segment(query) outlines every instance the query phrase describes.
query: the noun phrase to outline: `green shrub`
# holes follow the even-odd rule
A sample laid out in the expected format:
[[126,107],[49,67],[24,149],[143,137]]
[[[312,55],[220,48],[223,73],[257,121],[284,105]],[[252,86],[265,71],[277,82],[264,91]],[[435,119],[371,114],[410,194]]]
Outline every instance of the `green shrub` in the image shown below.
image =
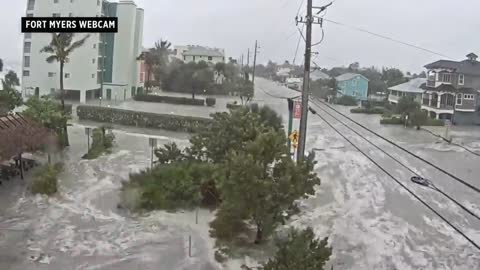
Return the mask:
[[46,165],[42,167],[35,173],[33,181],[31,185],[31,189],[32,193],[37,194],[54,195],[57,191],[57,178],[59,174],[63,169],[63,164],[59,163],[53,165]]
[[350,96],[343,96],[341,97],[336,99],[335,102],[337,104],[347,106],[356,106],[358,104],[356,99],[354,97]]
[[216,99],[214,98],[206,98],[206,105],[210,107],[211,107],[215,106],[216,102]]
[[208,126],[212,120],[207,118],[162,114],[135,111],[104,107],[82,105],[77,107],[77,114],[80,120],[88,120],[106,123],[110,123],[130,126],[163,129],[172,131],[187,132],[195,132],[200,127]]
[[372,114],[382,114],[386,111],[382,108],[377,108],[379,107],[371,108],[364,108],[358,107],[360,108],[355,108],[350,110],[351,113],[355,113]]
[[124,191],[131,189],[140,189],[141,193],[140,199],[138,203],[134,208],[138,209],[153,210],[157,209],[168,210],[173,210],[183,208],[188,208],[198,206],[204,199],[204,195],[202,195],[202,187],[210,184],[213,180],[215,169],[214,165],[208,163],[192,162],[184,161],[167,164],[161,164],[151,170],[144,171],[139,173],[130,175],[130,181],[123,186]]
[[139,94],[134,97],[134,100],[138,101],[149,102],[163,103],[176,104],[185,105],[200,106],[204,106],[206,100],[202,99],[195,99],[183,97],[163,96],[151,95],[147,95]]
[[244,106],[234,103],[227,103],[226,107],[229,109],[237,109],[242,107]]
[[392,117],[390,118],[384,118],[380,120],[380,124],[384,124],[397,125],[404,125],[404,123],[405,123],[403,119],[399,117]]
[[428,118],[425,124],[423,125],[426,126],[444,126],[445,124],[445,122],[443,120]]
[[111,130],[105,127],[101,127],[93,130],[92,139],[92,144],[89,151],[81,158],[88,159],[96,159],[101,155],[105,153],[109,153],[110,149],[113,145],[115,137]]

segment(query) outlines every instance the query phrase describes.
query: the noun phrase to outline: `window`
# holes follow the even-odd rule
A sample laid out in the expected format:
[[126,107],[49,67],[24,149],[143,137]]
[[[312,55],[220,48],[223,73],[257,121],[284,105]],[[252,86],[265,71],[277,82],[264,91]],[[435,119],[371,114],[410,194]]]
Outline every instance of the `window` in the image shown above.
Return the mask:
[[54,77],[55,76],[55,72],[48,72],[48,77]]
[[30,56],[24,56],[24,67],[30,67]]
[[444,82],[451,82],[451,74],[447,73],[443,73],[442,75],[441,73],[441,80],[439,81]]
[[65,73],[65,78],[70,78],[70,73]]
[[92,78],[95,78],[95,74],[92,74]]
[[28,17],[33,17],[35,15],[31,13],[26,15]]
[[74,1],[75,0],[70,0],[70,3],[73,3]]
[[457,94],[456,103],[456,105],[462,105],[462,94]]
[[30,71],[28,70],[23,70],[23,76],[26,77],[30,76]]
[[56,4],[59,3],[59,0],[54,0],[55,5]]
[[53,12],[52,17],[61,17],[61,14],[59,13],[54,13]]
[[92,59],[92,64],[95,64],[96,60],[97,59]]
[[93,44],[93,49],[96,49],[96,44]]
[[464,99],[467,100],[474,100],[474,95],[472,94],[464,94]]
[[54,94],[55,92],[55,88],[51,88],[50,90],[50,94]]
[[459,74],[458,79],[458,84],[460,85],[464,85],[464,75],[463,74]]
[[31,51],[31,42],[25,42],[24,45],[24,53],[30,53]]
[[73,13],[70,12],[69,15],[69,17],[73,17]]
[[28,10],[32,10],[34,9],[35,1],[36,0],[28,0],[27,9]]
[[212,56],[208,56],[208,60],[210,61],[214,59],[213,58]]
[[24,35],[25,39],[31,39],[32,35],[32,33],[25,33],[25,37]]
[[356,79],[353,79],[352,82],[352,86],[357,86],[357,82]]
[[97,0],[97,6],[100,6],[100,0]]

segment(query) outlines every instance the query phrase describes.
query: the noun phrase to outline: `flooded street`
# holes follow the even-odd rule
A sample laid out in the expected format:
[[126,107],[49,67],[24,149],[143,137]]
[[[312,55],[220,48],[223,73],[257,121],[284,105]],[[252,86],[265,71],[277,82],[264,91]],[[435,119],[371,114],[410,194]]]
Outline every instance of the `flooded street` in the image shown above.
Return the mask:
[[[112,270],[154,269],[159,270],[194,269],[206,270],[222,269],[213,258],[213,240],[208,235],[208,223],[213,217],[212,213],[202,209],[199,215],[199,224],[195,224],[195,212],[169,213],[159,211],[146,215],[132,215],[117,208],[122,180],[126,182],[129,174],[150,166],[149,137],[157,137],[159,145],[173,141],[182,146],[188,145],[188,135],[163,131],[120,127],[114,131],[117,144],[112,154],[92,161],[81,160],[81,156],[86,152],[85,126],[93,123],[77,123],[68,129],[72,145],[60,159],[66,164],[65,171],[61,176],[59,194],[49,199],[29,194],[20,180],[5,183],[0,189],[0,270],[27,270],[40,269],[63,270],[99,269]],[[295,217],[289,225],[313,227],[319,237],[329,236],[333,249],[333,269],[461,269],[480,269],[480,252],[376,167],[318,118],[310,114],[307,148],[316,150],[317,171],[322,181],[315,196],[301,202],[302,213]],[[460,148],[446,144],[426,132],[378,124],[379,116],[354,115],[353,117],[376,131],[474,185],[480,187],[480,158]],[[480,221],[473,218],[435,191],[410,183],[410,173],[331,118],[324,116],[356,144],[475,241],[480,244]],[[480,215],[480,196],[434,169],[351,124],[352,127],[412,168],[430,179],[441,189]],[[285,100],[272,97],[297,96],[298,93],[259,78],[254,102],[271,106],[287,120],[287,104]],[[150,103],[147,107],[142,103],[128,102],[117,106],[126,109],[139,109],[161,113],[176,113],[206,117],[213,109],[190,107],[188,112],[178,110],[184,107]],[[451,134],[471,149],[480,152],[480,131],[479,127],[463,128],[454,127]],[[233,99],[226,98],[217,102],[216,110],[224,110],[226,102]],[[192,238],[192,258],[188,253],[188,243],[190,234]]]

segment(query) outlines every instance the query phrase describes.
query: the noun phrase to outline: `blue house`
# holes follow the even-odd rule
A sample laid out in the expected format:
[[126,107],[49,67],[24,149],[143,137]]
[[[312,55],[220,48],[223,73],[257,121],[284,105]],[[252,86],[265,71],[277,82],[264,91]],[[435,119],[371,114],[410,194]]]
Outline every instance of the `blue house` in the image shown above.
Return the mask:
[[369,80],[362,75],[353,73],[347,73],[336,77],[337,87],[337,98],[345,95],[347,96],[351,96],[355,98],[360,101],[365,101],[368,97],[368,90]]

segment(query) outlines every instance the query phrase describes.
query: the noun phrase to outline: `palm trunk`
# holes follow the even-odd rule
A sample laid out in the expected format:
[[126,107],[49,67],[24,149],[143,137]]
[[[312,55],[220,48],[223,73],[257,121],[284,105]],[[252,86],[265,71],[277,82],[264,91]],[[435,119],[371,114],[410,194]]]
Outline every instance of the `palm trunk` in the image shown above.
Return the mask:
[[[64,61],[60,61],[60,82],[61,100],[62,110],[62,114],[65,118],[66,111],[65,113],[65,103],[64,99],[65,99],[64,80]],[[64,146],[69,146],[68,132],[67,127],[67,121],[65,121],[63,126]]]
[[256,238],[254,242],[256,244],[260,244],[263,240],[263,229],[261,225],[262,224],[257,224],[257,229]]

